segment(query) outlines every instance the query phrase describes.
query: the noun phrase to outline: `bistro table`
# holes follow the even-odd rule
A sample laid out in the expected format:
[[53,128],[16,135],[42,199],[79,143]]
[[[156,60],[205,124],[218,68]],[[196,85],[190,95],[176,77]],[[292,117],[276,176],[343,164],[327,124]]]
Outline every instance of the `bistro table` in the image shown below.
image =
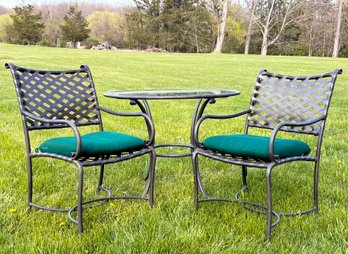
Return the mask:
[[[203,114],[204,110],[208,103],[215,103],[215,98],[224,98],[239,95],[241,92],[233,90],[215,89],[159,89],[157,90],[118,90],[105,92],[104,96],[112,98],[123,99],[129,99],[132,105],[138,105],[142,112],[148,115],[152,120],[152,116],[149,104],[148,104],[147,100],[166,100],[189,99],[197,99],[197,101],[192,118],[191,133],[190,144],[156,144],[154,148],[163,147],[180,147],[193,148],[194,141],[193,140],[193,133],[195,125],[197,121]],[[157,154],[157,157],[182,157],[191,156],[191,153],[184,154]]]
[[[176,158],[181,157],[188,157],[192,156],[192,151],[194,147],[194,143],[193,136],[196,124],[198,120],[202,115],[208,103],[215,103],[215,99],[220,98],[225,98],[238,95],[241,93],[235,90],[215,89],[158,89],[154,90],[119,90],[109,91],[104,93],[105,97],[130,100],[131,105],[137,105],[143,113],[149,116],[152,121],[152,116],[150,107],[147,101],[150,100],[167,100],[190,99],[196,99],[197,101],[192,118],[190,137],[190,144],[155,144],[154,148],[167,147],[179,147],[191,149],[191,153],[177,154],[164,154],[156,153],[156,157]],[[204,187],[200,179],[199,175],[199,185],[202,192],[205,193]]]

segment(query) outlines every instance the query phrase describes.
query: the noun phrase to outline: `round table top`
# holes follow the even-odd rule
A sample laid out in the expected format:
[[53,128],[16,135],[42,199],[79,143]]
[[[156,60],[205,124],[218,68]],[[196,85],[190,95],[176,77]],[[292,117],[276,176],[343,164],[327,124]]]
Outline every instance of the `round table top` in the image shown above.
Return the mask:
[[213,98],[220,98],[233,96],[241,94],[240,92],[235,90],[217,89],[157,89],[155,90],[117,90],[105,92],[104,96],[112,98],[125,99],[149,99],[153,100],[170,99],[190,99]]

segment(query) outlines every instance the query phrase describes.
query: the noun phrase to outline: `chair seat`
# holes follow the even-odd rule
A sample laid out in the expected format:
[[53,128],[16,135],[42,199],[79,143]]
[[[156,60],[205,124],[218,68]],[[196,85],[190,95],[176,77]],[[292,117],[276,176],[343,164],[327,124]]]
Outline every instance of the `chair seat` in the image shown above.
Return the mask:
[[[114,155],[119,153],[124,152],[135,150],[139,150],[145,146],[145,141],[137,137],[121,133],[115,132],[94,132],[81,136],[81,157],[98,157],[104,155]],[[56,154],[70,157],[71,153],[76,152],[76,137],[60,137],[58,138],[54,138],[47,140],[40,145],[38,149],[40,152]]]
[[[229,154],[236,157],[249,158],[260,160],[269,161],[269,145],[270,137],[257,136],[240,134],[234,134],[232,135],[222,135],[214,136],[206,138],[203,142],[204,147],[210,150],[212,150],[220,153]],[[290,157],[308,155],[310,152],[310,147],[305,143],[301,141],[295,140],[276,138],[274,144],[274,153],[275,157],[280,159]]]

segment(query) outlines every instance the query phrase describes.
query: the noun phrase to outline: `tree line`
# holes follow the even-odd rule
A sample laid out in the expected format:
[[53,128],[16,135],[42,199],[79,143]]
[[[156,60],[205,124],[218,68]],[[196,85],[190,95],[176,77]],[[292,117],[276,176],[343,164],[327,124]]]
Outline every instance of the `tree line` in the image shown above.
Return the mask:
[[49,4],[36,6],[30,5],[19,5],[10,10],[0,6],[0,42],[24,44],[38,44],[46,46],[56,46],[65,47],[69,41],[71,46],[79,42],[87,48],[106,41],[116,47],[134,49],[158,48],[171,52],[204,52],[257,54],[319,56],[348,57],[348,0],[168,0],[134,0],[134,6],[117,8],[107,4]]

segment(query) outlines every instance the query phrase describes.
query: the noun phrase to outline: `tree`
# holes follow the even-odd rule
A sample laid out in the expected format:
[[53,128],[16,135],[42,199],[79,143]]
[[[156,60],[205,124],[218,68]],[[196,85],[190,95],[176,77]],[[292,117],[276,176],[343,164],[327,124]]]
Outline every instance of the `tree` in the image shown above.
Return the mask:
[[153,45],[154,41],[153,43],[151,36],[149,32],[147,32],[148,24],[148,20],[147,16],[137,10],[133,12],[132,13],[126,14],[126,22],[128,34],[127,35],[127,43],[129,46],[129,48],[143,49],[150,45]]
[[226,24],[227,20],[228,6],[228,0],[223,0],[223,8],[221,14],[218,15],[219,25],[218,30],[218,34],[214,51],[214,53],[221,53],[222,48],[224,41]]
[[29,4],[27,5],[17,6],[13,8],[15,14],[10,15],[13,21],[13,26],[14,28],[13,33],[15,40],[19,43],[25,43],[29,45],[37,42],[41,39],[44,27],[44,25],[41,21],[42,19],[41,12],[37,14],[34,14],[34,7]]
[[210,14],[203,4],[200,0],[135,0],[136,8],[134,12],[127,15],[127,22],[129,34],[128,38],[131,48],[135,46],[139,48],[154,47],[160,47],[168,51],[183,52],[211,52],[214,38],[212,21]]
[[83,18],[82,13],[81,11],[77,11],[76,7],[72,6],[70,6],[68,13],[64,16],[63,20],[63,24],[60,26],[63,40],[68,42],[72,42],[75,48],[77,42],[83,41],[89,37],[89,34],[90,30],[86,27],[88,27],[88,23],[84,17]]
[[52,19],[46,21],[45,25],[46,24],[44,33],[42,37],[42,40],[41,45],[50,46],[60,46],[59,43],[59,39],[61,36],[61,31],[60,26],[62,22],[61,20],[56,18],[52,18]]
[[246,33],[246,38],[245,43],[244,54],[249,54],[250,40],[251,40],[252,28],[255,22],[255,12],[256,8],[257,0],[246,0],[247,3],[249,8],[248,9],[248,17],[249,15],[248,25]]
[[332,57],[337,57],[339,52],[339,45],[341,33],[341,28],[343,12],[343,7],[345,0],[336,0],[338,1],[337,4],[338,5],[337,12],[337,19],[335,36],[334,41],[334,45],[333,50]]
[[297,20],[296,23],[299,28],[301,32],[299,38],[300,43],[307,46],[308,52],[308,56],[328,56],[332,54],[332,44],[333,46],[332,36],[335,32],[331,29],[334,27],[333,21],[335,20],[331,17],[334,15],[333,10],[333,5],[331,0],[313,0],[309,1],[304,1],[300,9],[298,9],[302,14],[303,18]]
[[241,10],[238,5],[234,4],[231,4],[228,11],[228,15],[226,23],[225,35],[224,42],[222,50],[223,53],[241,53],[243,43],[245,42],[245,28],[240,18],[243,14],[242,15]]
[[182,1],[165,0],[163,4],[162,11],[160,17],[161,22],[160,27],[161,39],[161,43],[168,51],[191,52],[210,52],[214,43],[214,38],[212,21],[209,13],[205,7],[200,1],[194,0],[180,0]]
[[121,21],[121,17],[117,14],[113,12],[105,12],[97,11],[90,14],[87,18],[88,23],[88,27],[90,30],[90,37],[95,40],[104,42],[106,41],[114,45],[118,46],[122,45],[123,37],[124,37],[123,32],[120,26]]
[[198,53],[203,52],[211,52],[213,49],[215,41],[214,38],[214,30],[212,18],[209,12],[202,6],[198,6],[195,10],[188,13],[189,17],[187,23],[188,27],[187,28],[188,39],[190,47],[189,46],[189,51]]
[[136,6],[133,12],[126,15],[126,21],[128,29],[128,41],[130,48],[134,47],[139,49],[143,49],[149,46],[159,47],[160,42],[161,38],[160,36],[161,30],[161,25],[162,21],[160,17],[161,13],[160,4],[160,0],[134,0]]
[[0,15],[0,42],[10,42],[11,40],[11,30],[13,30],[13,25],[12,20],[9,14],[2,14],[4,15]]
[[269,46],[275,43],[280,37],[285,28],[294,20],[290,18],[292,13],[298,6],[297,2],[289,0],[288,1],[278,0],[259,0],[256,9],[258,16],[257,24],[262,34],[263,40],[262,38],[261,55],[267,55],[267,51]]

